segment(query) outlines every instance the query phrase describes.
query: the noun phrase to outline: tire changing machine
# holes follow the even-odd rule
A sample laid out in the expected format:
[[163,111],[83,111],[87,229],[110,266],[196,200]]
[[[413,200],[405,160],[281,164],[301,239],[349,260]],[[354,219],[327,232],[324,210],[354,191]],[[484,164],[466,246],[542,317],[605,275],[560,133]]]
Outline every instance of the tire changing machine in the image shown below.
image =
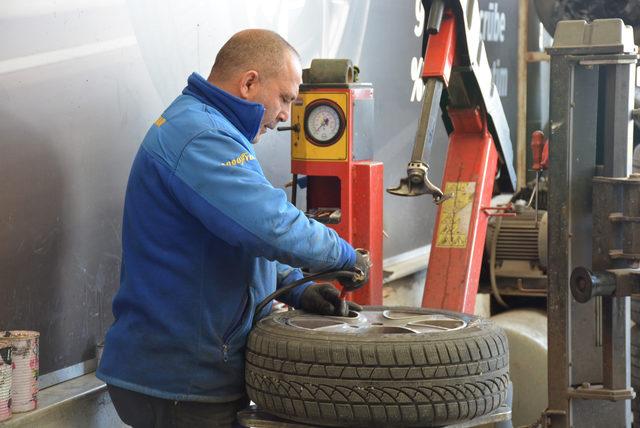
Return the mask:
[[[427,3],[429,15],[425,31],[429,32],[422,77],[427,86],[412,156],[407,169],[407,178],[402,179],[399,187],[387,190],[392,194],[407,196],[431,194],[439,207],[430,264],[439,265],[439,269],[429,269],[426,289],[423,306],[473,313],[488,218],[491,214],[490,202],[496,174],[500,165],[502,186],[512,191],[515,186],[511,143],[502,106],[490,75],[490,70],[480,35],[480,17],[477,1],[465,7],[457,0],[434,0]],[[368,111],[361,100],[373,99],[373,89],[365,84],[357,84],[349,60],[323,60],[304,73],[299,99],[292,108],[291,126],[278,129],[292,131],[292,201],[296,203],[298,174],[307,176],[307,215],[334,227],[343,238],[370,251],[373,263],[372,282],[353,298],[360,304],[381,304],[381,246],[374,240],[382,237],[382,164],[358,160],[363,147],[358,145],[357,136],[367,135],[373,125],[372,108]],[[444,179],[444,193],[427,178],[428,166],[422,159],[425,146],[430,149],[440,108],[451,136]],[[283,420],[256,408],[238,412],[238,422],[247,427],[309,428],[309,425]],[[493,423],[510,428],[511,408],[504,404],[491,414],[447,426],[450,428],[465,428]],[[350,224],[360,218],[365,228],[366,242],[360,244]],[[361,124],[363,113],[372,120]],[[342,93],[346,96],[345,102],[335,96]],[[357,178],[366,177],[359,186]]]

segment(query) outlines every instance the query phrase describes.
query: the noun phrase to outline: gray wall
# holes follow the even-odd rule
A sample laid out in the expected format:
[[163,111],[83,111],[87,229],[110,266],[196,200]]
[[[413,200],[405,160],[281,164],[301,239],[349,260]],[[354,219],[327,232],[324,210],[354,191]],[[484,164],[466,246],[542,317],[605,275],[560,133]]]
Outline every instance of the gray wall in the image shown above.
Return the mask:
[[[41,370],[47,373],[93,358],[95,346],[111,322],[110,304],[119,279],[121,216],[124,190],[132,158],[147,128],[184,85],[187,75],[194,70],[206,75],[218,48],[234,32],[245,27],[263,27],[277,30],[299,48],[306,66],[314,57],[349,57],[362,67],[361,79],[375,84],[376,112],[374,158],[385,163],[385,186],[395,186],[405,173],[420,109],[411,72],[413,57],[418,57],[422,38],[413,33],[419,17],[415,0],[393,1],[386,0],[269,2],[258,0],[202,2],[189,1],[111,0],[3,0],[0,13],[0,81],[0,319],[0,329],[34,329],[41,332]],[[386,258],[430,243],[435,210],[430,198],[404,199],[385,195]],[[268,175],[277,187],[289,180],[289,136],[283,133],[267,135],[256,149]],[[440,123],[431,159],[431,179],[440,183],[447,139]]]
[[46,373],[93,357],[95,344],[111,322],[110,302],[119,278],[121,213],[124,188],[136,145],[160,107],[159,97],[150,82],[123,3],[114,2],[50,1],[25,2],[8,0],[0,8],[0,79],[0,263],[0,329],[34,329],[41,332],[41,371]]

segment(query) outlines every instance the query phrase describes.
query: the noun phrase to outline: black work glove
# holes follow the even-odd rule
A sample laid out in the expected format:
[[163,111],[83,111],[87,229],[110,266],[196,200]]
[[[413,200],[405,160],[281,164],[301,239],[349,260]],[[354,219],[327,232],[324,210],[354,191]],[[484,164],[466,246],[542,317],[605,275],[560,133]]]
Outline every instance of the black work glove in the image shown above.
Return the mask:
[[337,279],[341,285],[347,289],[347,291],[352,291],[357,289],[366,284],[369,278],[369,272],[371,264],[369,253],[365,250],[357,248],[356,250],[356,260],[353,268],[348,269],[358,274],[355,277],[351,278],[342,277]]
[[361,306],[353,302],[346,301],[340,298],[340,292],[332,285],[328,283],[318,283],[307,287],[300,298],[300,309],[310,312],[323,315],[342,316],[348,316],[350,310],[359,311],[363,310]]

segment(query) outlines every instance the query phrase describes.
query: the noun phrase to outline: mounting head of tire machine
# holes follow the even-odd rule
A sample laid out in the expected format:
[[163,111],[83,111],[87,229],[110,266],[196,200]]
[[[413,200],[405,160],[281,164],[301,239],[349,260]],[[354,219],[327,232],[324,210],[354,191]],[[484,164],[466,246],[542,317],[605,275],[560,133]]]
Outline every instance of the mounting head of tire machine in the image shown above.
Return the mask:
[[[407,168],[407,177],[402,179],[398,187],[386,189],[389,193],[400,196],[416,196],[431,194],[438,207],[422,306],[473,313],[477,291],[488,218],[490,214],[490,202],[498,172],[500,190],[511,191],[515,190],[515,173],[512,162],[513,152],[508,126],[497,90],[494,85],[480,33],[480,16],[477,2],[434,0],[422,2],[429,13],[425,26],[426,45],[422,75],[425,87],[422,109],[411,158]],[[437,187],[428,178],[429,167],[424,155],[428,157],[433,142],[438,115],[440,110],[449,136],[449,145],[442,187]]]

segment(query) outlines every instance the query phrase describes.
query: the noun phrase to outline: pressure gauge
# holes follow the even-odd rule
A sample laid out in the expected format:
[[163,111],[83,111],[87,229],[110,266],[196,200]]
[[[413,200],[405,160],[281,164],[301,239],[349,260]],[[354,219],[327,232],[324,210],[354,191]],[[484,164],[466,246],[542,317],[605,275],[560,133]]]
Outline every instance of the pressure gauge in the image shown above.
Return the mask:
[[345,115],[341,108],[333,101],[326,99],[319,99],[309,104],[305,109],[304,122],[304,126],[305,134],[312,144],[324,147],[329,146],[337,142],[342,136],[345,130]]

